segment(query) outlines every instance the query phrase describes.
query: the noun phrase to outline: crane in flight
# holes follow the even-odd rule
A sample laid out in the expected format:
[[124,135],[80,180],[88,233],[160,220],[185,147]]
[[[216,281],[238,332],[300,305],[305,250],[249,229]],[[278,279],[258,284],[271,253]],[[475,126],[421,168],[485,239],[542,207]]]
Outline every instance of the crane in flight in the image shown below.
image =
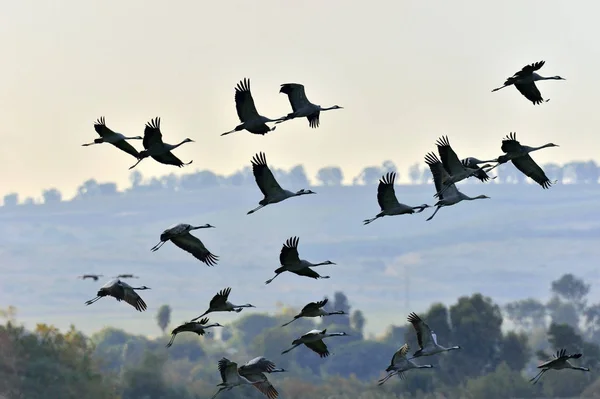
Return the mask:
[[209,266],[215,266],[218,260],[218,256],[211,253],[204,245],[201,240],[191,234],[189,231],[206,228],[212,228],[216,227],[209,224],[207,224],[200,226],[193,226],[189,224],[181,223],[164,230],[160,237],[160,242],[153,247],[151,251],[155,252],[168,241],[170,241],[178,247],[191,254],[197,259]]
[[282,120],[282,118],[276,119],[274,120],[263,116],[258,113],[250,89],[250,80],[245,78],[238,83],[235,89],[235,96],[236,110],[241,123],[232,130],[221,134],[221,136],[227,135],[238,131],[245,130],[254,134],[264,135],[270,131],[274,131],[276,127],[271,128],[265,123],[270,122],[276,122]]
[[94,142],[82,144],[82,146],[87,146],[104,143],[109,143],[121,150],[139,159],[139,152],[130,144],[125,140],[144,139],[140,136],[127,137],[120,133],[115,132],[108,128],[105,123],[105,119],[102,115],[94,124],[94,128],[100,137],[93,140]]
[[136,290],[147,290],[151,288],[145,286],[137,287],[133,287],[126,283],[118,279],[115,279],[110,281],[100,288],[96,298],[86,301],[85,305],[89,305],[97,301],[103,297],[110,296],[114,297],[118,301],[124,301],[135,308],[137,310],[141,312],[147,309],[147,305],[137,293]]
[[304,85],[295,83],[286,83],[281,85],[280,92],[287,95],[293,111],[274,124],[278,124],[291,119],[306,117],[311,128],[317,128],[320,123],[320,112],[337,109],[342,109],[343,107],[336,105],[324,108],[319,105],[311,103],[306,97]]
[[565,349],[559,349],[553,358],[539,365],[537,368],[542,370],[538,374],[529,380],[535,384],[540,380],[544,373],[551,369],[555,370],[570,369],[578,370],[588,372],[591,370],[587,367],[583,367],[573,366],[569,361],[569,359],[578,359],[582,357],[582,353],[568,354]]
[[534,82],[544,80],[567,80],[557,75],[548,77],[540,76],[537,72],[545,63],[545,61],[540,61],[529,65],[524,66],[520,71],[516,72],[513,76],[506,79],[503,86],[493,89],[492,93],[508,86],[514,85],[521,94],[535,105],[549,101],[549,99],[545,100],[543,99],[539,90]]

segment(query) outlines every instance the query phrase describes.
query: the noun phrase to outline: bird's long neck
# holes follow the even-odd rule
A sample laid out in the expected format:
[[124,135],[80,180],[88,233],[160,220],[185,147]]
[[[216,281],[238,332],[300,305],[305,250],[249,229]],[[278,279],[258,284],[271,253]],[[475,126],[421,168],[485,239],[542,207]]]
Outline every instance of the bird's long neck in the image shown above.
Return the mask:
[[345,312],[343,311],[336,311],[327,313],[329,315],[334,315],[345,314]]
[[525,148],[529,151],[528,152],[536,151],[545,148],[552,147],[552,144],[548,143],[538,147],[527,147]]
[[146,290],[150,288],[147,287],[132,287],[133,290]]
[[430,365],[421,365],[417,366],[417,368],[431,368],[434,366]]
[[334,106],[324,108],[320,106],[317,107],[321,110],[319,111],[325,111],[329,110],[336,109],[338,108]]
[[327,337],[339,336],[343,336],[346,334],[340,333],[327,333],[323,336],[324,338]]
[[240,305],[236,305],[232,304],[232,307],[237,308],[246,308],[253,307],[253,305],[249,304]]
[[172,149],[174,149],[178,147],[187,142],[188,141],[185,140],[181,141],[181,142],[177,144],[172,146]]
[[447,348],[443,347],[443,350],[446,351],[457,350],[461,348],[457,346],[455,346]]
[[570,368],[575,370],[588,371],[589,371],[589,369],[585,367],[573,366],[570,367]]
[[142,137],[136,136],[132,137],[124,137],[124,139],[129,140],[138,139],[142,139]]
[[202,327],[204,328],[207,329],[205,328],[216,327],[220,327],[221,325],[214,323],[216,324],[210,324]]
[[282,368],[276,368],[272,370],[271,369],[270,373],[282,372],[286,372],[286,370]]
[[325,265],[327,265],[330,263],[326,262],[319,262],[321,263],[313,264],[312,263],[313,268],[315,266]]

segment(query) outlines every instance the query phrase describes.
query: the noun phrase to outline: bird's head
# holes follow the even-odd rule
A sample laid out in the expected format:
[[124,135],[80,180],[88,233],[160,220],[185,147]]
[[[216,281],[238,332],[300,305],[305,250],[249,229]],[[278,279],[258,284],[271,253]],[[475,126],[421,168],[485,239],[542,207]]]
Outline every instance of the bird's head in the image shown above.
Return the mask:
[[224,327],[224,326],[218,323],[214,323],[213,326],[214,327]]
[[485,195],[480,195],[475,198],[479,199],[490,199],[490,197]]
[[251,304],[246,304],[245,307],[251,308],[255,308],[257,307]]
[[343,107],[338,105],[334,105],[333,107],[332,105],[332,109],[343,109]]
[[301,189],[295,194],[299,195],[312,194],[316,194],[316,193],[309,189]]
[[553,143],[549,143],[545,146],[548,147],[558,147],[560,146]]
[[206,228],[214,228],[216,227],[212,225],[207,223],[207,224],[200,226],[194,226],[189,229],[191,230]]
[[427,204],[422,204],[421,206],[423,209],[428,208],[432,207],[431,206]]
[[183,140],[183,143],[193,142],[195,141],[189,138],[187,138]]
[[341,336],[349,336],[349,334],[345,332],[342,332],[338,334]]
[[292,341],[292,345],[298,345],[302,343],[303,342],[299,339],[296,339]]
[[131,139],[138,139],[143,140],[143,137],[141,136],[133,136],[135,137],[131,137]]
[[152,288],[146,286],[142,286],[136,289],[139,290],[148,290]]
[[566,80],[565,78],[561,78],[563,77],[556,75],[558,76],[554,76],[553,79],[560,80]]
[[337,264],[329,260],[327,260],[323,262],[323,265],[335,265]]

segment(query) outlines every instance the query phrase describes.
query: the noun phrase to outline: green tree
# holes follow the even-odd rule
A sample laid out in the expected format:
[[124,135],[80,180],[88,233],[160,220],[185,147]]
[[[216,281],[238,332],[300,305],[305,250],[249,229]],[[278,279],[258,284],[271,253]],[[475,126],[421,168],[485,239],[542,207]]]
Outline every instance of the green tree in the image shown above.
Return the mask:
[[508,317],[516,326],[528,331],[530,331],[535,327],[543,326],[544,330],[546,327],[546,320],[547,310],[545,305],[536,299],[530,298],[520,300],[509,303],[504,307]]
[[577,277],[569,273],[562,276],[557,280],[553,281],[551,285],[551,291],[563,299],[572,303],[577,306],[578,310],[581,311],[585,306],[586,302],[586,298],[590,290],[590,285],[585,283],[583,279]]
[[157,323],[164,335],[165,333],[167,328],[170,323],[171,319],[171,308],[169,305],[163,304],[158,310],[156,317]]

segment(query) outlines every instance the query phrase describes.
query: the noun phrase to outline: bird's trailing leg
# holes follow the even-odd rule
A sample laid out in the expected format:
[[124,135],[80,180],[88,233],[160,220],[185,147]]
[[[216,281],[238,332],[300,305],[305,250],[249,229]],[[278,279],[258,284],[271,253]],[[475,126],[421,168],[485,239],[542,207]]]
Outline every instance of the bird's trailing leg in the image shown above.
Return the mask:
[[153,247],[152,246],[151,251],[156,251],[161,247],[163,246],[166,241],[162,241],[162,239],[160,242]]
[[144,158],[138,158],[137,162],[133,165],[130,168],[129,166],[129,170],[130,170],[136,167]]
[[270,283],[278,276],[279,276],[280,273],[276,273],[276,275],[272,278],[266,281],[265,280],[265,284],[269,284]]
[[172,346],[172,345],[177,334],[172,334],[171,338],[167,345],[166,346],[167,348]]
[[85,302],[86,305],[90,305],[90,304],[94,303],[100,299],[102,298],[99,296],[96,297],[96,298],[89,300]]
[[281,353],[282,355],[287,353],[299,346],[302,344],[297,344],[295,345],[294,345],[290,348],[286,350]]
[[96,144],[100,144],[101,143],[92,142],[90,143],[86,143],[81,145],[84,146],[88,146]]
[[433,214],[428,218],[425,220],[427,221],[431,220],[441,208],[443,206],[439,205],[438,205],[435,210]]
[[390,378],[399,373],[397,372],[399,371],[394,371],[396,370],[389,372],[385,377],[379,380],[378,381],[378,385],[382,385]]
[[232,387],[230,387],[224,386],[226,387],[222,387],[210,398],[213,399],[214,399],[217,395],[223,391],[227,391],[232,389]]
[[284,327],[288,325],[298,319],[299,318],[295,318],[290,321],[282,325],[281,327]]
[[208,310],[201,315],[191,320],[192,322],[197,320],[201,318],[207,314],[211,312]]
[[258,206],[259,207],[253,209],[253,210],[248,211],[247,214],[251,214],[264,207],[266,205],[262,205]]
[[363,224],[366,225],[374,221],[380,217],[382,216],[378,215],[376,217],[369,219],[363,220]]
[[503,86],[493,89],[492,92],[494,92],[506,87],[510,86],[508,85],[503,85]]
[[540,380],[543,375],[548,369],[542,369],[538,374],[531,379],[530,378],[529,382],[533,382],[534,385]]

